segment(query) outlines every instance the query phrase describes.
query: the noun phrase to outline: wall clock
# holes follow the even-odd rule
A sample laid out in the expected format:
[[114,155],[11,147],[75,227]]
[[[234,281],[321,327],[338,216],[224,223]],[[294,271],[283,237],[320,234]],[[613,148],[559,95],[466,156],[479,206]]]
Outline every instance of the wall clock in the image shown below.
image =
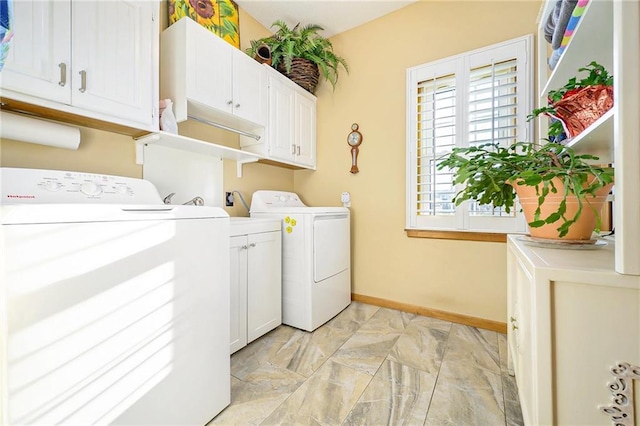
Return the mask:
[[359,172],[357,165],[357,158],[359,151],[359,147],[363,140],[362,134],[358,131],[359,127],[357,123],[353,123],[351,127],[351,131],[348,135],[347,140],[348,144],[351,148],[352,165],[350,173],[354,174]]

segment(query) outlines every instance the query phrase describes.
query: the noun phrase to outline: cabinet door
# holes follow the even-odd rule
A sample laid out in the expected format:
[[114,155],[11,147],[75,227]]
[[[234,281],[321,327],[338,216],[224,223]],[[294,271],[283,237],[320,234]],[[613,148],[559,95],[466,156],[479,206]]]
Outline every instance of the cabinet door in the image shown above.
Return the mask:
[[278,78],[271,76],[269,78],[269,157],[291,162],[295,159],[294,127],[295,113],[294,109],[295,99],[295,91]]
[[230,323],[230,354],[235,352],[247,344],[247,249],[247,236],[237,236],[230,238]]
[[72,51],[73,55],[72,76],[72,105],[85,109],[150,125],[153,120],[153,51],[152,36],[159,23],[153,21],[153,2],[145,1],[115,0],[110,2],[80,1],[72,3]]
[[216,36],[200,25],[188,18],[183,18],[187,33],[186,44],[177,48],[187,49],[186,97],[207,107],[212,108],[231,114],[233,110],[232,87],[232,61],[233,47],[223,40]]
[[14,12],[14,32],[5,66],[0,75],[0,83],[3,90],[11,90],[24,94],[68,104],[71,100],[70,94],[71,50],[70,1],[19,0],[13,2]]
[[232,49],[233,55],[233,111],[234,115],[260,125],[265,125],[267,120],[267,112],[268,80],[265,68],[240,50]]
[[281,324],[282,320],[281,308],[282,304],[281,245],[281,231],[248,235],[249,248],[248,253],[248,271],[247,310],[248,314],[247,325],[247,341],[250,342],[266,333]]
[[304,94],[296,92],[295,115],[295,131],[297,148],[296,149],[296,163],[314,168],[316,165],[316,102],[315,98],[309,97]]
[[512,358],[514,371],[517,381],[523,417],[526,424],[539,424],[537,417],[538,409],[537,386],[539,373],[535,363],[535,346],[533,341],[535,322],[533,316],[533,307],[536,303],[534,294],[532,290],[535,286],[534,278],[529,271],[522,263],[519,257],[509,247],[507,268],[508,278],[507,286],[508,290],[508,342],[509,354]]

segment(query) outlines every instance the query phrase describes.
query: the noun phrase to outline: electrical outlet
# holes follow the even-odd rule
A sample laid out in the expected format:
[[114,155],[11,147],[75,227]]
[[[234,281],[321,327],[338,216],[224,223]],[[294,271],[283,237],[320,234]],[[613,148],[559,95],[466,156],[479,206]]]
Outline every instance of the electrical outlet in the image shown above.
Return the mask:
[[232,192],[225,192],[225,206],[228,207],[233,207],[234,205],[234,197]]

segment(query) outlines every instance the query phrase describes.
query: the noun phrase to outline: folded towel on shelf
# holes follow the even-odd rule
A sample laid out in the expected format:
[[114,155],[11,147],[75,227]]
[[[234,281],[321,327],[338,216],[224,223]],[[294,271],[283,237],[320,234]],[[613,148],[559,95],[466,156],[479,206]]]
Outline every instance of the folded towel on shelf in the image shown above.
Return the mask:
[[560,11],[562,0],[557,0],[553,10],[551,12],[548,17],[544,27],[544,35],[545,39],[548,43],[552,43],[553,34],[558,20],[558,16]]
[[564,51],[564,48],[560,48],[553,51],[551,55],[548,60],[548,64],[550,69],[553,70],[557,64],[559,60],[560,57]]
[[559,48],[554,50],[548,61],[549,66],[552,71],[554,69],[572,37],[578,23],[583,15],[589,0],[579,0],[573,10],[572,14],[565,31]]
[[564,35],[573,12],[579,0],[562,0],[559,14],[552,40],[552,49],[556,49],[560,48]]

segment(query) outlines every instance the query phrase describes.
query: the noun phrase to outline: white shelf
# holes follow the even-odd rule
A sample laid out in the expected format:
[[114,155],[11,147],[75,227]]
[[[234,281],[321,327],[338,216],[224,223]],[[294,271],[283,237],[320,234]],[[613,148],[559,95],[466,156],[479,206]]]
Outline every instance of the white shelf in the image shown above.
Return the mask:
[[[587,66],[590,62],[595,61],[604,66],[611,75],[613,71],[613,31],[611,26],[602,24],[612,22],[613,16],[613,2],[609,0],[590,0],[577,26],[571,39],[564,52],[540,93],[541,103],[546,103],[547,93],[551,90],[556,90],[564,86],[569,79],[574,76],[586,76],[585,72],[578,73],[579,68]],[[541,21],[542,26],[546,21],[546,16]]]
[[264,158],[260,155],[224,146],[166,132],[162,131],[156,133],[152,133],[135,139],[136,143],[136,164],[144,164],[143,145],[154,144],[162,146],[220,158],[233,160],[238,163],[238,176],[242,177],[242,165],[247,163],[256,162]]
[[613,125],[614,121],[614,108],[612,108],[589,127],[568,142],[566,146],[570,147],[575,150],[578,154],[591,154],[599,157],[598,163],[612,163],[614,159]]

